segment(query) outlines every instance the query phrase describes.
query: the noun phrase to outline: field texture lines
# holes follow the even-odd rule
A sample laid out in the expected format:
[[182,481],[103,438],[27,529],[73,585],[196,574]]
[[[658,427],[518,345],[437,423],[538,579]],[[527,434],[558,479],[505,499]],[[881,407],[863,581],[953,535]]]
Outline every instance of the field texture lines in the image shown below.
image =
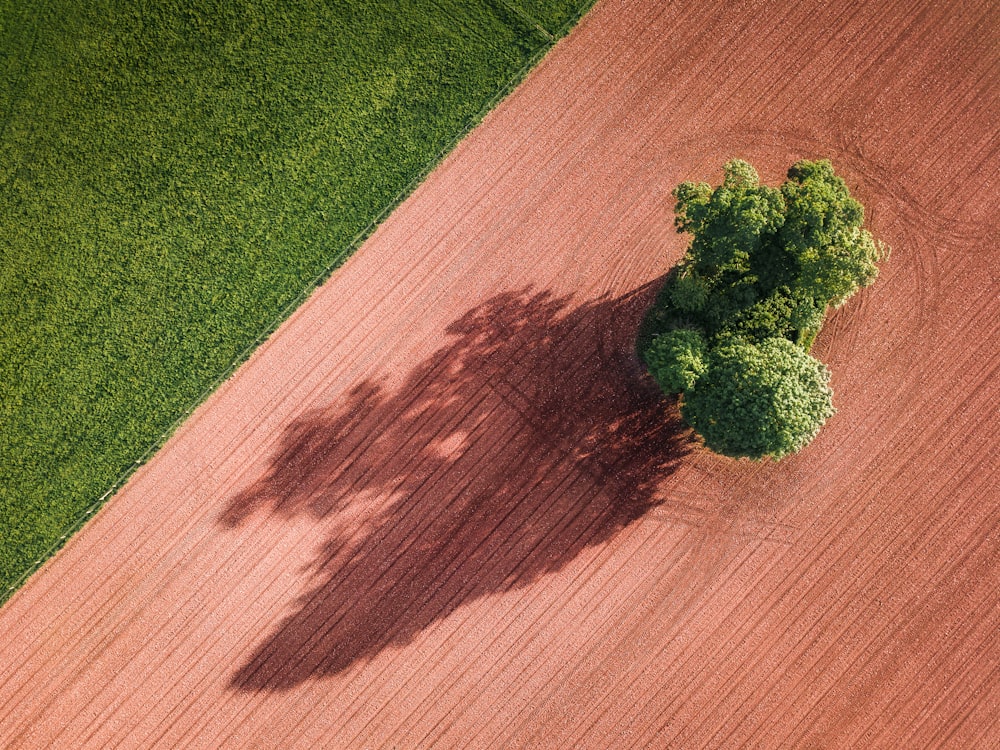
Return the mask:
[[[1000,155],[1000,16],[995,3],[703,3],[611,0],[599,4],[320,289],[206,402],[112,501],[0,610],[0,746],[16,748],[712,748],[745,747],[983,748],[1000,746],[1000,494],[997,489],[1000,418],[1000,288],[995,181]],[[672,227],[670,190],[683,179],[715,180],[729,157],[747,158],[772,185],[796,159],[829,157],[867,209],[870,228],[894,249],[875,285],[833,314],[813,349],[832,368],[838,412],[808,449],[777,464],[727,461],[698,448],[638,365],[632,346],[639,320],[684,246]]]

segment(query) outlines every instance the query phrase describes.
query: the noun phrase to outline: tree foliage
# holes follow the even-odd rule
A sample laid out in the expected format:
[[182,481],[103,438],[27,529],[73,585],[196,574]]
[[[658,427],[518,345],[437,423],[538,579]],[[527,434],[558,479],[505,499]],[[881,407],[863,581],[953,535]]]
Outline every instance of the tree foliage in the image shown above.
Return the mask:
[[689,255],[692,269],[702,277],[712,278],[727,270],[747,271],[750,257],[756,253],[763,241],[782,225],[784,208],[780,191],[759,184],[759,177],[753,167],[744,161],[734,160],[725,165],[723,185],[713,190],[705,183],[683,183],[675,190],[677,223],[678,229],[691,233],[694,237]]
[[779,458],[799,450],[813,439],[826,419],[834,413],[828,368],[796,345],[784,338],[769,338],[756,345],[742,339],[735,339],[710,351],[703,374],[686,390],[681,412],[686,421],[701,435],[707,447],[723,455],[758,459],[768,456]]
[[862,228],[864,213],[862,205],[851,197],[843,179],[835,175],[830,162],[825,160],[816,162],[800,161],[789,170],[788,179],[781,189],[786,208],[784,223],[776,239],[794,261],[797,272],[794,287],[809,297],[838,306],[862,287],[871,284],[877,275],[877,262],[881,253],[870,233]]
[[705,370],[705,339],[697,330],[677,329],[656,336],[645,353],[645,357],[651,374],[663,390],[670,392],[681,392],[690,389]]
[[682,414],[703,438],[707,446],[725,455],[779,458],[806,446],[833,411],[827,368],[808,354],[829,307],[840,305],[877,276],[877,263],[888,251],[863,228],[864,210],[827,160],[796,162],[780,189],[761,185],[757,171],[744,160],[732,160],[725,165],[722,184],[714,188],[706,183],[683,182],[674,190],[676,228],[692,237],[687,253],[671,275],[646,321],[640,348],[651,374],[665,392],[682,396]]

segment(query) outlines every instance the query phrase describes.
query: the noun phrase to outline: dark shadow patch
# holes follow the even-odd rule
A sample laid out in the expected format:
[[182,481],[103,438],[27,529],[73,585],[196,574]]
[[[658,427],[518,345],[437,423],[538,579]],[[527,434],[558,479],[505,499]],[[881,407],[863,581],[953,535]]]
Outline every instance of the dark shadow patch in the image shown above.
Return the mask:
[[332,528],[323,553],[316,561],[310,588],[296,603],[297,610],[283,621],[232,678],[233,688],[246,691],[288,689],[308,679],[336,674],[390,646],[399,647],[464,603],[524,586],[569,564],[584,548],[604,543],[659,503],[658,487],[690,448],[688,433],[635,358],[636,330],[658,287],[655,282],[619,298],[603,298],[571,309],[571,299],[529,290],[499,295],[470,311],[447,328],[448,343],[412,370],[401,387],[391,393],[378,383],[364,382],[331,406],[307,413],[288,427],[268,474],[230,500],[220,522],[232,528],[260,510],[285,518],[307,513]]

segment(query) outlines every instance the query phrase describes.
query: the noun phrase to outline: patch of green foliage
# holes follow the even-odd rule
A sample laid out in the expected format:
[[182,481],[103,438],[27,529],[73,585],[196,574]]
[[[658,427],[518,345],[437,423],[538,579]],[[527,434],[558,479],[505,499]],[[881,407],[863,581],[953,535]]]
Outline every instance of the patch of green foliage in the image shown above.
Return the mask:
[[645,358],[650,372],[662,389],[668,393],[678,393],[690,390],[706,369],[705,352],[706,345],[704,337],[699,331],[688,329],[673,329],[654,337],[645,352]]
[[[20,3],[0,0],[0,593],[0,598],[113,485],[296,303],[315,281],[331,270],[416,181],[552,43],[525,12],[501,0],[356,0],[334,3],[311,0],[177,0]],[[550,28],[575,14],[578,3],[538,0],[526,7]]]
[[778,459],[809,444],[833,410],[828,370],[808,354],[829,308],[838,306],[877,277],[877,263],[888,251],[862,227],[865,212],[827,160],[796,162],[780,189],[761,185],[755,168],[740,159],[725,164],[723,184],[715,188],[705,183],[684,182],[674,190],[677,229],[693,236],[683,260],[673,269],[640,331],[639,349],[651,373],[665,393],[681,395],[681,413],[711,449],[728,456]]
[[510,0],[510,5],[517,9],[536,22],[550,35],[559,36],[567,32],[574,22],[580,18],[587,9],[593,4],[594,0],[585,0],[581,2],[574,0]]
[[772,337],[755,344],[743,338],[730,338],[710,351],[702,375],[683,391],[685,395],[681,407],[681,415],[701,436],[708,448],[724,455],[759,459],[768,456],[779,459],[802,448],[813,439],[826,419],[833,414],[832,397],[827,368],[797,345],[783,338]]

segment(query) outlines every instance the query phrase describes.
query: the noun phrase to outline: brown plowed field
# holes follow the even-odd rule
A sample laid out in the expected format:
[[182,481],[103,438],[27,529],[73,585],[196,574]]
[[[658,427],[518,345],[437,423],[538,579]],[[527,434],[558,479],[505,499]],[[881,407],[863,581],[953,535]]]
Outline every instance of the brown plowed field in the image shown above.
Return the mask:
[[[1000,498],[998,479],[1000,327],[998,228],[1000,13],[994,2],[679,3],[606,1],[468,138],[353,258],[212,397],[108,506],[0,612],[0,745],[5,747],[396,748],[1000,747]],[[637,323],[683,243],[671,228],[671,188],[683,178],[718,180],[723,161],[746,157],[774,184],[796,158],[829,156],[869,209],[870,226],[894,251],[877,284],[832,317],[816,348],[833,369],[838,413],[808,450],[777,465],[721,460],[697,448],[642,377],[631,347]]]

